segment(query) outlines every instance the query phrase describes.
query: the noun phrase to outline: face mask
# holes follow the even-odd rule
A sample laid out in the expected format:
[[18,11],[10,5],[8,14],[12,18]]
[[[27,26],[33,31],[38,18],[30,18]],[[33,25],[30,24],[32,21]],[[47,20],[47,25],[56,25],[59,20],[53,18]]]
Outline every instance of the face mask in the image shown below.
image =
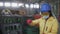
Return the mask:
[[50,16],[43,16],[44,19],[46,19]]

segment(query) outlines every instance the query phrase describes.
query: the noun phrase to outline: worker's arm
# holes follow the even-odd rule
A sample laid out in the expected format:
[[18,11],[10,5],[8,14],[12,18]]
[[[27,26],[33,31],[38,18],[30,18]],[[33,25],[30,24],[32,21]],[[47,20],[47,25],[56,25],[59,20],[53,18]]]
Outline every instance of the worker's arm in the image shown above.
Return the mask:
[[57,34],[58,30],[58,22],[55,18],[54,23],[55,24],[53,24],[51,32],[45,33],[48,34]]
[[39,23],[40,23],[40,19],[35,19],[37,20],[27,20],[27,24],[30,24],[28,25],[33,26]]
[[35,20],[31,20],[33,21],[29,24],[32,26],[34,26],[38,24],[39,26],[40,20],[41,19],[37,19]]

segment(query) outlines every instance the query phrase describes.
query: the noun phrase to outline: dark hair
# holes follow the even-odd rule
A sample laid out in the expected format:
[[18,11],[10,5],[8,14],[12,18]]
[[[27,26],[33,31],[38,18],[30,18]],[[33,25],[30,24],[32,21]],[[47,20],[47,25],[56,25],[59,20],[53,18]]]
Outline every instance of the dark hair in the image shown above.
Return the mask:
[[51,11],[47,11],[50,13],[49,17],[53,16]]

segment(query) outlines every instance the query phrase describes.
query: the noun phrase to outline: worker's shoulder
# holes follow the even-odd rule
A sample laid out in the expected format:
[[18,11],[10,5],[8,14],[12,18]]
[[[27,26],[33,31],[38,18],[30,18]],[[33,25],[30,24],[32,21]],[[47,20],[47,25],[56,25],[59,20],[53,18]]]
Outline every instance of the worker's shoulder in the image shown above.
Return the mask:
[[57,20],[57,18],[52,16],[51,18],[50,16],[50,20],[55,21]]
[[58,22],[57,18],[56,17],[52,17],[51,22],[52,20],[53,24],[57,24]]
[[52,17],[50,18],[55,19],[57,18],[52,16]]

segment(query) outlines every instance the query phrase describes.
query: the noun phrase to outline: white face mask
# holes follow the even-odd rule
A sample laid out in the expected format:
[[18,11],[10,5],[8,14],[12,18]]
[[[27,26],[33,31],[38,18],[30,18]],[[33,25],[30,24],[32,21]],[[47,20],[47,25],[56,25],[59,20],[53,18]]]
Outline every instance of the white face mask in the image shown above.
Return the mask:
[[49,18],[49,16],[43,16],[44,20],[45,19]]

